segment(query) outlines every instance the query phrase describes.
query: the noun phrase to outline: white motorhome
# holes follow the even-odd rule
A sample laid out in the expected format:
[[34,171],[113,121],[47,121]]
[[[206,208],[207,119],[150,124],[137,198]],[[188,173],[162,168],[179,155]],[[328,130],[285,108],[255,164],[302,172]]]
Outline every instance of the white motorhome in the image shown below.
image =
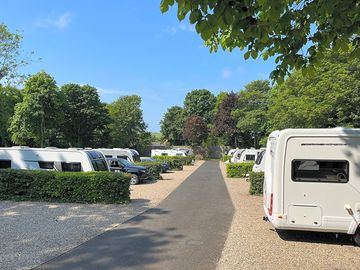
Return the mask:
[[259,152],[255,161],[255,163],[252,170],[254,172],[264,172],[265,168],[265,162],[266,158],[265,155],[266,149],[264,149],[262,148],[260,152]]
[[130,149],[126,148],[127,149],[119,148],[113,148],[109,149],[105,148],[101,148],[99,149],[95,149],[101,152],[106,158],[120,158],[125,159],[132,163],[139,161],[140,161],[140,157],[138,152],[134,149]]
[[171,149],[152,149],[151,152],[151,157],[160,156],[186,156],[186,153],[184,151]]
[[335,129],[289,129],[271,132],[267,142],[264,187],[263,191],[264,199],[264,209],[266,217],[276,229],[300,230],[326,232],[343,233],[354,235],[355,242],[360,246],[360,231],[359,227],[360,217],[360,129],[333,128]]
[[261,150],[257,149],[240,149],[236,151],[235,151],[231,159],[231,162],[234,163],[251,162],[255,162],[256,159],[258,155]]
[[93,150],[65,149],[59,149],[54,147],[44,148],[32,148],[21,146],[16,147],[0,148],[0,169],[7,169],[5,168],[18,169],[34,170],[38,169],[43,170],[68,171],[82,171],[86,172],[93,171],[108,171],[109,169],[104,157],[100,152]]

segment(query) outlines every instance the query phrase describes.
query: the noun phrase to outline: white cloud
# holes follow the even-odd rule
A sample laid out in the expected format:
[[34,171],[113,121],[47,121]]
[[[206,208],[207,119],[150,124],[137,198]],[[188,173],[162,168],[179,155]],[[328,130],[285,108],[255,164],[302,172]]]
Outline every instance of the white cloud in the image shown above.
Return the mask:
[[180,23],[179,25],[175,26],[168,26],[166,27],[165,32],[171,35],[174,35],[181,31],[186,32],[195,32],[195,26],[190,24],[184,23]]
[[34,23],[35,26],[41,28],[56,28],[60,30],[62,30],[68,27],[71,22],[73,18],[73,14],[70,12],[65,12],[65,13],[58,15],[60,16],[53,17],[49,17],[40,19]]

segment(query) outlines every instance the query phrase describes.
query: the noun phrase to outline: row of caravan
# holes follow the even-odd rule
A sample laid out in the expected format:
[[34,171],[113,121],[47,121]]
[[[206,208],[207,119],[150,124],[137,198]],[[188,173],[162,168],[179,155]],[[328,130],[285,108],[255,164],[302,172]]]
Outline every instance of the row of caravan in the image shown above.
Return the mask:
[[186,148],[177,148],[173,149],[152,149],[151,152],[151,157],[160,156],[189,156],[193,155],[193,153],[192,149]]
[[81,149],[77,148],[61,149],[53,147],[43,148],[32,148],[24,146],[14,146],[16,147],[0,148],[0,169],[12,168],[13,169],[22,169],[33,170],[37,169],[61,171],[82,171],[86,172],[93,171],[110,171],[106,160],[109,158],[119,158],[128,160],[130,162],[134,162],[140,160],[139,154],[136,150],[130,149],[112,148],[114,149]]
[[256,172],[263,172],[265,168],[265,156],[266,148],[256,149],[250,148],[252,149],[233,149],[229,150],[228,155],[232,156],[230,161],[233,163],[252,162],[254,162],[253,171]]

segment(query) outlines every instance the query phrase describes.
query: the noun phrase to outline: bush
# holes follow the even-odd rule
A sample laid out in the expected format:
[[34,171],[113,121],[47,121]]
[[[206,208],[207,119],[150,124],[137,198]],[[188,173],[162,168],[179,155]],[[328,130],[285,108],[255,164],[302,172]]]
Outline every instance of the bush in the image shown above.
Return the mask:
[[264,173],[262,172],[250,172],[250,185],[249,192],[251,195],[255,195],[262,194],[263,192]]
[[226,167],[227,177],[245,177],[250,171],[251,173],[254,163],[252,162],[246,162],[242,163],[230,163],[226,164]]
[[135,164],[139,166],[143,166],[146,167],[149,173],[151,178],[154,180],[160,179],[160,174],[162,171],[162,162],[136,162]]
[[230,155],[224,155],[222,159],[223,162],[230,161],[231,163],[231,160],[232,156]]
[[130,175],[121,173],[103,172],[58,172],[34,170],[0,170],[0,200],[25,200],[48,201],[60,202],[83,203],[125,203],[130,201],[130,193],[129,189],[130,181]]
[[168,162],[171,169],[174,170],[182,170],[184,165],[191,165],[193,164],[194,156],[155,156],[154,158],[160,161],[166,161]]

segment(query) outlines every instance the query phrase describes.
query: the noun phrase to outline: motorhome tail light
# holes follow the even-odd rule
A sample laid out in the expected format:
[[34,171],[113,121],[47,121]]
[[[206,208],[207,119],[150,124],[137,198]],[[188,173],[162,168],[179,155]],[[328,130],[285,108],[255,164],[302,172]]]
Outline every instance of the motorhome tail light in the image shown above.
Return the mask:
[[270,198],[270,207],[268,208],[268,212],[270,216],[272,216],[273,208],[273,193],[271,193]]

